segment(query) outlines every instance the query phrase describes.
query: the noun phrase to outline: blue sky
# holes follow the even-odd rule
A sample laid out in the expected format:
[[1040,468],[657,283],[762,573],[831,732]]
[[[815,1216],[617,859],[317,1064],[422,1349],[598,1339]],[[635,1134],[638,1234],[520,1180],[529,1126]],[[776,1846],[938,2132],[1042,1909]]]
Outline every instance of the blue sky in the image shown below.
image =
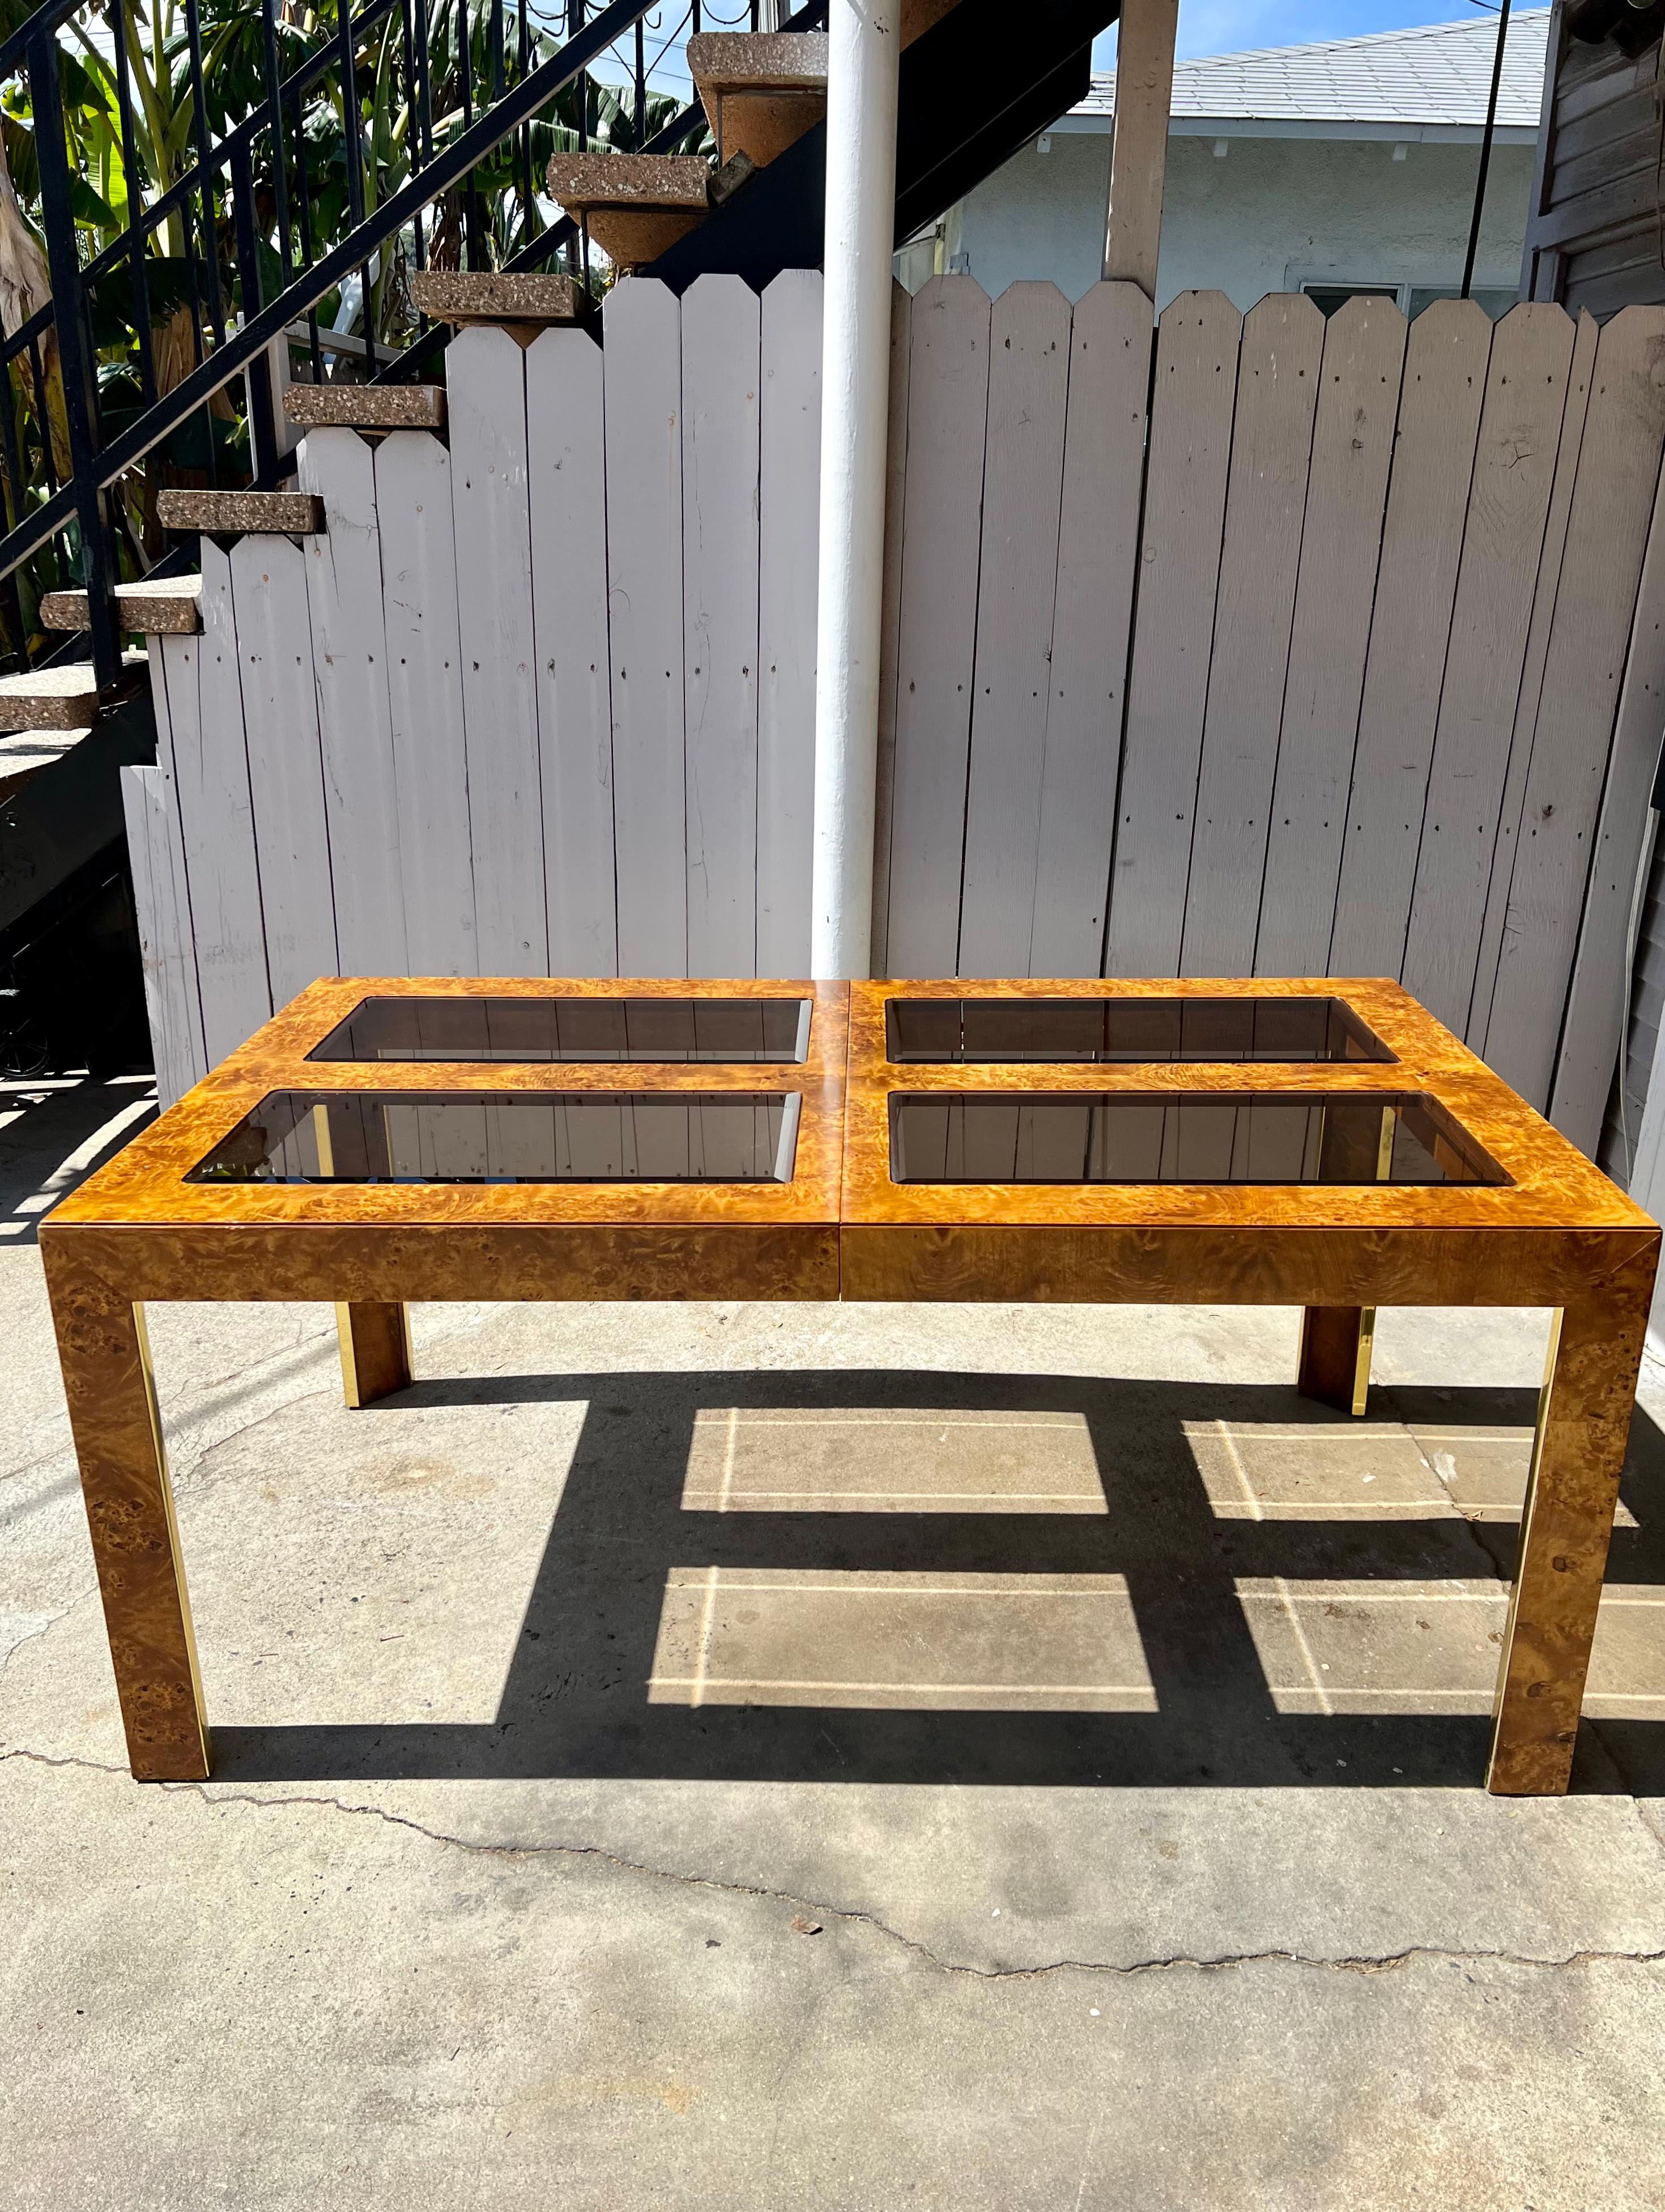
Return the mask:
[[[1181,0],[1177,52],[1183,58],[1302,43],[1495,14],[1486,0]],[[654,72],[656,83],[685,91],[688,82],[680,38],[674,38]],[[744,0],[707,0],[705,13],[708,27],[744,15]],[[1094,44],[1094,67],[1101,70],[1114,66],[1115,36],[1114,28]],[[674,0],[666,0],[659,13],[667,25],[680,22],[684,9]],[[649,57],[653,60],[666,33],[650,30]],[[1525,5],[1545,5],[1545,0],[1525,0]]]
[[[1180,0],[1178,53],[1188,57],[1289,45],[1461,19],[1492,11],[1475,6],[1474,0]],[[1095,46],[1095,67],[1112,65],[1115,42],[1113,30]]]

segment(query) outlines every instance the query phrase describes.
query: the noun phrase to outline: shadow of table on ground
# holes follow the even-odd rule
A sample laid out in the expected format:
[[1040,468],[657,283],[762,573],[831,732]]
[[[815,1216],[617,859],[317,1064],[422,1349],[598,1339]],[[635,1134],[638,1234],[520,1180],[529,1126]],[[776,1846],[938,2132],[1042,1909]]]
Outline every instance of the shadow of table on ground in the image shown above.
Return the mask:
[[[1477,1786],[1488,1755],[1489,1707],[1536,1395],[1525,1390],[1378,1391],[1369,1423],[1351,1423],[1279,1387],[863,1370],[486,1377],[422,1382],[355,1420],[395,1423],[408,1408],[587,1401],[582,1431],[492,1723],[216,1729],[216,1780],[558,1777],[1073,1786]],[[1630,1586],[1665,1583],[1665,1438],[1639,1409],[1608,1580]],[[1665,1775],[1665,1695],[1637,1700],[1642,1717],[1584,1726],[1574,1787],[1657,1788]],[[1635,1603],[1665,1693],[1665,1594],[1643,1587]]]

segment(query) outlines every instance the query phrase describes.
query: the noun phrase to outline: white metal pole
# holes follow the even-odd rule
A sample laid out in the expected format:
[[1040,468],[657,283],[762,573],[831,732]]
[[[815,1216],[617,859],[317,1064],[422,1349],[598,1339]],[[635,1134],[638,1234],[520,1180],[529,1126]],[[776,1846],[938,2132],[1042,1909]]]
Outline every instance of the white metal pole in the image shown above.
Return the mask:
[[900,0],[829,0],[815,775],[811,896],[811,974],[825,979],[866,977],[870,967],[892,259],[894,240]]

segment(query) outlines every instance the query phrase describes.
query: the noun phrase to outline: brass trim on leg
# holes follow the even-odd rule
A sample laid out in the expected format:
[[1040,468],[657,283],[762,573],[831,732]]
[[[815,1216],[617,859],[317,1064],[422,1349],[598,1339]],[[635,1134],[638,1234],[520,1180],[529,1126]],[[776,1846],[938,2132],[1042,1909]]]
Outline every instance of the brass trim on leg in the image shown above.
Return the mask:
[[1370,1382],[1374,1339],[1377,1310],[1372,1306],[1361,1309],[1350,1413],[1356,1418],[1364,1416],[1366,1411]]

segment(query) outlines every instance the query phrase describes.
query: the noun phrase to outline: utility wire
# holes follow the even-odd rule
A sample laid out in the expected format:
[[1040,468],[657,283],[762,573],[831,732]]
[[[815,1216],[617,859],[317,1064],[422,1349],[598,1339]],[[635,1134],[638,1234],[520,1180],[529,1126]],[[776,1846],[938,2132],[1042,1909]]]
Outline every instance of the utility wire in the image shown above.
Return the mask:
[[1472,217],[1460,295],[1466,300],[1470,297],[1474,270],[1477,253],[1497,113],[1511,0],[1502,0],[1498,10],[1498,27],[1487,108],[1482,139]]

